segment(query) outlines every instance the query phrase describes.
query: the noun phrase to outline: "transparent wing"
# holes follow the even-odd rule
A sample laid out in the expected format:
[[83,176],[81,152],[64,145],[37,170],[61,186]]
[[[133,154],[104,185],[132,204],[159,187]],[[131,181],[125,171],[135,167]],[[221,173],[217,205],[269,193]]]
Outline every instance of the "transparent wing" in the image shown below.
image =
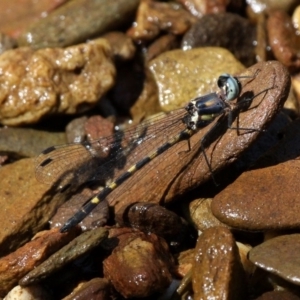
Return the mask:
[[144,157],[167,141],[173,136],[185,128],[183,118],[186,114],[186,109],[180,109],[171,112],[164,116],[159,115],[151,118],[139,125],[130,127],[125,132],[118,132],[110,136],[101,138],[90,142],[69,144],[65,145],[51,147],[43,151],[36,159],[36,176],[39,181],[49,184],[56,185],[63,187],[67,185],[74,185],[78,186],[87,181],[98,180],[105,180],[113,178]]

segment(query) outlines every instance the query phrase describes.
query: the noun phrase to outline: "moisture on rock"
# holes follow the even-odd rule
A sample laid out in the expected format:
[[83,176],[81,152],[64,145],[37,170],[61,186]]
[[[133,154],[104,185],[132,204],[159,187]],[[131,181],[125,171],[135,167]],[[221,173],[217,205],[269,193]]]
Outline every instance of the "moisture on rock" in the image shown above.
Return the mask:
[[58,48],[48,48],[35,51],[29,48],[21,48],[7,51],[0,56],[0,82],[1,86],[0,97],[0,123],[7,125],[16,125],[33,123],[38,121],[44,116],[48,114],[59,113],[65,113],[70,114],[82,112],[95,104],[103,94],[107,92],[113,84],[114,80],[115,70],[111,60],[111,49],[105,39],[70,47],[64,49]]

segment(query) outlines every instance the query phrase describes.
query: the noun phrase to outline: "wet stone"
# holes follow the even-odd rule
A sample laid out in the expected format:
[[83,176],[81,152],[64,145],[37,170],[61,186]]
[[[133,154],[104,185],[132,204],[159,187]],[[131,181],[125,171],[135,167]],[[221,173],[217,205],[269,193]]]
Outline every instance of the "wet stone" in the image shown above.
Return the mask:
[[42,151],[50,146],[55,145],[65,144],[66,142],[65,133],[56,133],[48,132],[40,130],[36,130],[28,128],[20,128],[4,127],[0,129],[0,154],[6,154],[13,158],[33,157],[37,155]]
[[3,297],[14,287],[23,276],[46,260],[50,255],[71,241],[78,233],[77,228],[66,233],[61,233],[56,229],[51,230],[40,233],[37,237],[14,252],[0,259],[0,296]]
[[267,28],[269,37],[270,45],[275,56],[277,60],[281,62],[292,71],[300,71],[300,61],[298,53],[300,49],[300,38],[297,33],[297,29],[293,25],[292,21],[288,14],[282,11],[275,11],[270,13],[267,23]]
[[111,254],[103,263],[105,277],[111,281],[116,290],[126,298],[135,297],[146,297],[163,290],[168,287],[172,280],[171,270],[173,266],[173,261],[171,255],[168,251],[168,247],[165,241],[153,234],[145,234],[139,231],[129,230],[126,232],[121,228],[110,233],[110,238],[115,236],[119,239],[118,244]]
[[178,239],[183,238],[187,231],[187,224],[184,219],[181,218],[173,212],[159,205],[151,203],[144,203],[135,203],[129,206],[124,206],[123,209],[120,209],[115,217],[117,223],[121,226],[132,227],[140,230],[146,233],[153,233],[159,236],[163,237],[167,239]]
[[16,0],[12,1],[0,1],[0,10],[1,14],[0,23],[0,31],[12,37],[17,38],[21,33],[21,32],[38,19],[46,15],[60,5],[61,5],[68,0],[54,0],[56,1],[48,0],[41,0],[37,1],[27,0]]
[[300,300],[300,297],[297,296],[291,292],[287,291],[269,291],[271,292],[267,292],[255,299],[256,300]]
[[200,198],[202,199],[197,199],[191,202],[189,206],[189,210],[191,219],[193,224],[196,228],[198,230],[203,231],[209,228],[217,226],[221,226],[228,227],[226,224],[223,224],[212,214],[211,209],[211,205],[212,199],[208,198]]
[[256,62],[254,41],[256,40],[256,33],[255,26],[248,20],[235,14],[229,13],[221,13],[219,14],[213,14],[205,15],[192,26],[189,31],[187,31],[182,40],[181,47],[186,50],[198,47],[205,47],[209,46],[222,47],[228,50],[242,63],[246,66],[251,66]]
[[92,42],[63,49],[57,48],[48,48],[35,51],[29,48],[21,48],[7,51],[0,56],[0,66],[2,70],[1,82],[2,88],[0,94],[0,123],[7,125],[16,125],[33,123],[38,121],[47,114],[60,113],[72,114],[82,112],[94,106],[101,96],[113,85],[115,70],[111,60],[111,50],[106,40],[99,40]]
[[161,33],[159,32],[166,32],[171,33],[177,35],[181,35],[185,33],[196,20],[197,19],[188,12],[178,3],[165,3],[146,0],[145,1],[141,1],[137,13],[136,22],[135,20],[136,25],[132,26],[126,33],[135,40],[139,41],[140,40],[147,41],[153,39]]
[[25,286],[37,283],[44,279],[64,266],[69,263],[72,262],[83,255],[89,252],[101,243],[105,239],[107,238],[108,234],[107,230],[103,228],[100,228],[85,232],[73,239],[70,243],[63,247],[34,269],[21,279],[19,281],[20,286]]
[[28,287],[22,287],[18,285],[19,286],[14,287],[5,297],[4,299],[7,300],[17,300],[15,299],[22,300],[41,300],[39,299],[47,300],[51,300],[52,296],[43,288],[42,287],[37,285],[33,285]]
[[257,0],[255,1],[247,1],[247,3],[249,7],[254,13],[258,14],[264,12],[270,12],[276,10],[280,10],[284,11],[288,13],[289,12],[297,5],[298,1],[296,0],[289,0],[285,1],[277,0]]
[[70,121],[66,127],[65,131],[66,133],[67,142],[70,143],[82,142],[84,141],[86,137],[85,128],[85,124],[88,118],[85,116],[81,116],[83,117],[76,118]]
[[104,118],[99,115],[96,115],[91,117],[85,122],[85,126],[84,126],[87,137],[89,141],[97,140],[97,139],[110,136],[114,133],[114,123],[109,120]]
[[192,49],[188,51],[176,50],[166,52],[154,59],[149,64],[149,68],[153,75],[158,87],[159,102],[161,107],[164,111],[170,111],[182,107],[192,99],[200,95],[204,95],[210,92],[216,91],[216,82],[219,75],[224,73],[235,74],[242,71],[244,68],[227,50],[219,48],[207,48]]
[[114,32],[109,32],[101,36],[101,38],[106,38],[109,43],[112,49],[113,54],[116,59],[125,60],[127,60],[132,59],[135,54],[136,50],[136,48],[131,38],[124,34],[123,32],[113,31]]
[[18,41],[19,45],[23,46],[25,45],[33,48],[54,47],[61,47],[79,43],[87,40],[92,37],[103,34],[113,29],[116,29],[131,19],[138,5],[139,0],[118,0],[114,1],[106,0],[78,0],[76,1],[70,1],[46,17],[41,19],[25,31],[20,37]]
[[233,237],[229,230],[223,227],[212,227],[214,228],[207,229],[198,239],[195,251],[195,259],[193,269],[193,273],[192,282],[195,300],[202,299],[245,299],[246,292],[245,275],[241,264],[238,250]]
[[29,240],[33,234],[45,227],[49,220],[56,210],[58,206],[62,204],[65,199],[63,195],[58,193],[53,196],[53,193],[49,193],[50,186],[38,182],[34,175],[34,169],[35,163],[33,159],[23,159],[16,162],[0,168],[0,202],[1,206],[0,215],[1,222],[0,235],[0,256],[5,255],[14,250]]
[[[194,0],[179,0],[176,2],[180,2],[183,6],[184,5],[187,10],[193,15],[199,18],[203,17],[203,15],[210,14],[217,14],[224,13],[228,4],[231,1],[221,0],[216,1],[204,0],[200,1]],[[239,1],[234,1],[237,2]]]
[[265,242],[253,248],[249,253],[249,259],[257,266],[288,281],[297,285],[300,285],[300,260],[298,254],[300,250],[300,234],[290,234],[276,237]]
[[109,281],[103,278],[94,278],[91,280],[78,285],[71,294],[63,298],[63,300],[75,300],[73,299],[80,300],[90,299],[97,300],[103,300],[110,299],[110,286]]
[[211,208],[214,215],[222,222],[228,225],[239,229],[264,231],[269,230],[277,230],[295,228],[300,228],[299,218],[298,214],[300,207],[299,195],[300,189],[297,179],[300,166],[300,162],[297,158],[296,160],[290,160],[280,164],[266,168],[252,170],[244,173],[232,184],[222,191],[213,199]]

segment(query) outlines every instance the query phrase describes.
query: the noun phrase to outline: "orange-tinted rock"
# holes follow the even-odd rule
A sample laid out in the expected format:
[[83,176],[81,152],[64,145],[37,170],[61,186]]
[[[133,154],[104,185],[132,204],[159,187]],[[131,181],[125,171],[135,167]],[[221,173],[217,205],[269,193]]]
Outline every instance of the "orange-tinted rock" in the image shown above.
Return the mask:
[[243,299],[246,294],[245,275],[241,264],[238,250],[233,237],[229,230],[223,227],[212,227],[204,232],[198,239],[195,251],[195,259],[193,269],[193,278],[192,282],[193,286],[195,300],[206,299]]
[[213,199],[211,208],[214,215],[222,222],[236,228],[250,230],[258,230],[262,231],[266,230],[277,229],[300,228],[299,212],[300,208],[300,201],[299,196],[300,190],[300,186],[297,180],[299,174],[300,160],[290,160],[272,167],[253,170],[243,173],[236,181],[221,192]]
[[0,259],[0,296],[4,297],[8,291],[16,285],[17,285],[19,279],[23,277],[27,273],[40,264],[48,257],[73,239],[78,233],[76,229],[63,234],[58,231],[58,229],[54,229],[49,231],[45,231],[36,238],[23,246],[14,252]]
[[88,253],[93,249],[98,246],[101,242],[107,238],[108,234],[107,230],[102,227],[89,231],[85,232],[76,237],[66,245],[58,250],[53,254],[46,260],[19,280],[19,284],[23,286],[29,285],[37,283],[46,278],[50,275],[54,273],[69,263],[74,261],[79,258]]
[[[105,277],[111,281],[117,291],[127,298],[132,297],[146,297],[163,290],[168,287],[172,279],[171,271],[173,264],[171,255],[168,251],[168,247],[164,240],[153,234],[148,235],[138,231],[127,231],[128,232],[117,236],[119,240],[117,247],[113,251],[111,255],[103,262]],[[117,229],[114,233],[117,234]]]
[[300,60],[298,55],[300,48],[300,38],[297,33],[297,29],[294,27],[291,19],[287,13],[278,10],[270,13],[267,23],[267,27],[270,45],[274,54],[276,58],[292,71],[300,70]]
[[47,223],[58,207],[64,200],[63,195],[58,193],[54,196],[49,192],[50,186],[38,182],[34,175],[34,159],[23,159],[11,164],[5,166],[0,169],[0,201],[2,209],[0,211],[1,226],[0,231],[0,256],[5,255],[12,251],[29,240],[35,233],[44,228]]
[[158,36],[161,31],[166,31],[170,33],[181,35],[187,31],[192,24],[197,19],[190,14],[177,3],[164,3],[145,0],[140,2],[137,14],[136,21],[136,25],[130,28],[127,33],[130,36],[135,40],[149,40],[153,39]]

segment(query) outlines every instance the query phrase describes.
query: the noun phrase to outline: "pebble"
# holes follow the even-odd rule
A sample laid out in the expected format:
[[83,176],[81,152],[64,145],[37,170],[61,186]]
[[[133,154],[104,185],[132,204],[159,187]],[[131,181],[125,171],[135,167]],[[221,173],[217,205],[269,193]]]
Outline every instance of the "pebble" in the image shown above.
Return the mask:
[[230,51],[240,62],[246,66],[251,66],[256,62],[254,41],[256,40],[256,30],[254,25],[250,23],[250,21],[236,14],[230,13],[218,13],[206,15],[199,19],[185,34],[181,43],[181,47],[184,51],[198,47],[223,47]]
[[[179,0],[180,3],[185,6],[185,7],[190,13],[198,18],[200,18],[208,14],[219,14],[225,12],[227,7],[229,3],[229,1],[223,0],[214,1],[206,0],[199,1],[195,0]],[[239,1],[233,1],[237,3]]]
[[300,297],[299,297],[291,292],[287,291],[282,291],[278,290],[280,291],[273,291],[267,292],[263,294],[254,300],[300,300]]
[[117,0],[112,2],[109,0],[76,0],[71,1],[57,9],[31,26],[19,36],[18,43],[21,46],[30,46],[31,48],[62,47],[71,45],[83,42],[95,36],[103,34],[113,29],[116,29],[128,21],[138,6],[139,0]]
[[277,10],[281,10],[289,13],[298,2],[297,0],[289,0],[285,1],[277,0],[256,0],[254,1],[246,1],[249,6],[248,10],[249,9],[251,9],[254,13],[258,14],[260,13],[273,11]]
[[204,47],[188,50],[190,51],[176,50],[166,52],[149,62],[149,68],[152,73],[158,89],[159,104],[163,111],[170,111],[182,107],[192,99],[200,95],[204,95],[217,90],[216,83],[218,76],[224,73],[236,74],[245,69],[234,57],[231,53],[224,49],[215,47]]
[[292,21],[289,15],[282,11],[275,11],[271,12],[267,21],[267,29],[270,43],[273,53],[277,60],[281,62],[293,72],[300,70],[300,59],[298,54],[300,50],[300,38],[297,32],[297,30],[294,26]]
[[115,58],[115,59],[124,60],[129,60],[133,58],[136,52],[136,48],[131,38],[124,34],[123,32],[113,31],[114,32],[109,32],[101,36],[101,38],[105,38],[109,43],[112,49],[112,52]]
[[56,1],[48,0],[40,0],[36,2],[31,0],[15,0],[13,1],[1,1],[0,4],[1,19],[0,20],[0,32],[4,33],[16,39],[22,32],[27,27],[32,24],[37,20],[41,18],[49,13],[68,0],[54,0]]
[[61,248],[52,255],[46,260],[45,260],[38,266],[32,270],[19,280],[19,284],[22,286],[25,286],[37,283],[63,267],[64,266],[80,257],[96,247],[108,236],[108,231],[103,228],[99,228],[94,230],[85,232],[75,238],[65,246]]
[[[300,234],[290,234],[288,235],[282,235],[271,239],[266,241],[250,250],[249,255],[249,259],[257,266],[288,281],[297,285],[300,285],[300,260],[298,254],[300,250]],[[296,210],[298,208],[292,208]]]
[[51,300],[52,298],[46,291],[45,289],[40,286],[35,285],[27,287],[22,287],[18,285],[19,286],[14,287],[5,297],[3,300]]
[[0,127],[0,153],[6,153],[12,158],[16,158],[33,157],[38,155],[43,150],[53,145],[58,145],[65,144],[66,140],[65,133],[56,133],[45,131],[26,128]]
[[[5,255],[14,250],[29,240],[33,234],[44,228],[50,218],[65,199],[66,195],[59,193],[53,195],[53,187],[38,182],[34,175],[35,167],[34,159],[23,159],[11,164],[4,166],[0,168],[0,201],[2,209],[0,211],[1,226],[0,231],[0,256]],[[52,192],[49,192],[51,188]]]
[[294,228],[300,228],[300,224],[298,214],[300,207],[299,195],[300,189],[298,182],[292,179],[297,178],[300,167],[300,160],[290,160],[280,164],[266,168],[258,168],[244,173],[233,183],[214,197],[211,206],[213,214],[222,222],[232,227],[240,229],[261,231],[274,230],[280,230]]
[[158,36],[162,32],[166,32],[178,35],[184,34],[196,20],[196,19],[179,4],[174,2],[172,3],[166,3],[151,1],[141,1],[137,12],[136,21],[134,25],[126,32],[133,40],[140,41],[148,41],[153,39]]
[[145,203],[141,202],[139,203],[135,203],[129,206],[125,206],[119,210],[115,217],[116,222],[122,227],[130,227],[138,229],[146,233],[153,233],[166,239],[177,240],[183,239],[187,234],[188,230],[186,221],[173,212],[159,205],[151,203]]
[[201,232],[209,228],[217,226],[220,226],[229,227],[225,224],[223,224],[212,214],[211,209],[211,205],[212,199],[210,198],[201,198],[199,199],[193,200],[189,205],[190,216],[193,224],[196,228],[197,230]]
[[62,300],[75,300],[73,299],[80,300],[92,299],[95,300],[102,300],[111,299],[110,296],[111,295],[110,291],[111,287],[109,281],[103,278],[94,278],[91,280],[78,285],[71,294],[63,298]]
[[2,87],[0,94],[0,123],[7,125],[17,125],[34,123],[38,121],[47,114],[60,113],[72,114],[82,112],[95,105],[100,98],[114,84],[115,68],[111,60],[111,50],[106,40],[99,40],[92,42],[63,49],[57,48],[52,48],[42,49],[35,51],[29,48],[20,48],[4,52],[0,57],[0,66],[2,73],[0,80]]
[[173,264],[173,259],[169,252],[166,242],[161,238],[153,234],[145,234],[137,230],[121,229],[115,229],[110,232],[110,238],[118,238],[118,244],[114,249],[111,255],[104,260],[103,264],[105,277],[110,280],[117,291],[126,298],[140,298],[150,296],[157,292],[161,292],[170,285],[172,278],[171,272]]
[[195,258],[193,268],[192,282],[195,300],[206,299],[245,299],[246,291],[246,278],[241,264],[238,250],[233,237],[229,230],[223,227],[213,227],[203,232],[203,233],[198,239],[195,251]]
[[75,229],[63,234],[56,229],[53,229],[39,234],[36,238],[16,250],[8,255],[1,258],[0,261],[0,297],[4,297],[18,282],[23,276],[46,260],[50,255],[68,243],[78,234],[78,230]]

